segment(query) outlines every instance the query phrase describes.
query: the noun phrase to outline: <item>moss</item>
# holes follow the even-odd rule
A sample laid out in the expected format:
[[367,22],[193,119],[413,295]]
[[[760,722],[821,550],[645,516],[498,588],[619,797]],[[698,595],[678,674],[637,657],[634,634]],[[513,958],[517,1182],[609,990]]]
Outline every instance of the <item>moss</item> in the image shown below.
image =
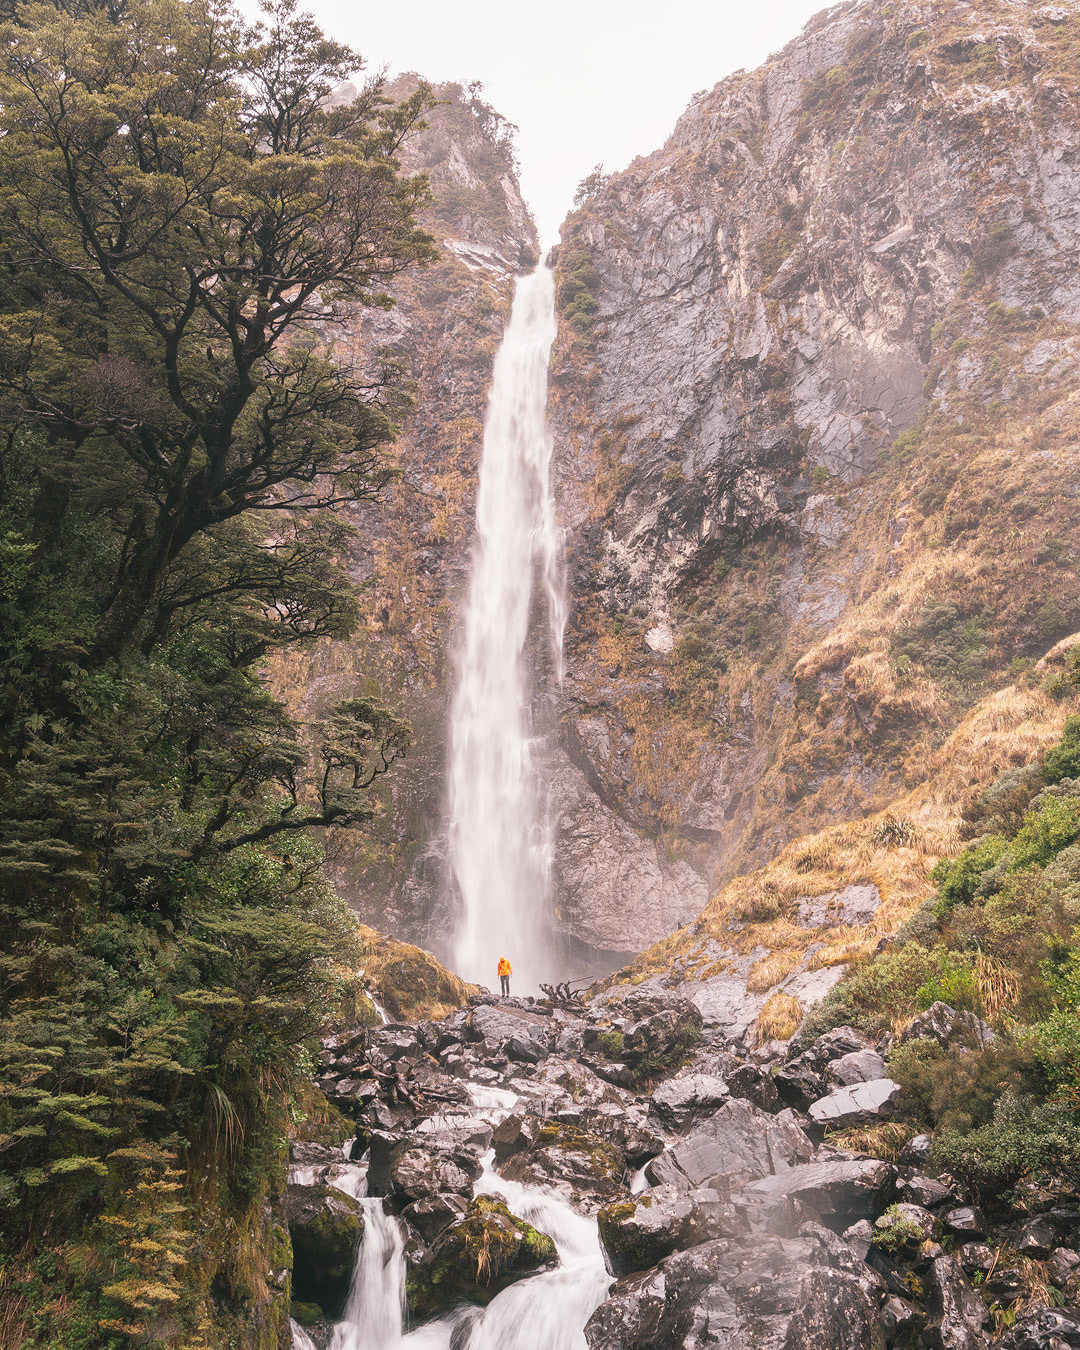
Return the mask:
[[316,1303],[293,1300],[290,1305],[290,1317],[300,1325],[308,1328],[324,1318],[324,1313],[321,1307]]
[[553,1239],[511,1213],[503,1201],[491,1196],[479,1196],[471,1203],[465,1218],[440,1235],[428,1260],[407,1272],[406,1297],[411,1314],[421,1320],[432,1316],[462,1301],[485,1305],[511,1283],[558,1259]]

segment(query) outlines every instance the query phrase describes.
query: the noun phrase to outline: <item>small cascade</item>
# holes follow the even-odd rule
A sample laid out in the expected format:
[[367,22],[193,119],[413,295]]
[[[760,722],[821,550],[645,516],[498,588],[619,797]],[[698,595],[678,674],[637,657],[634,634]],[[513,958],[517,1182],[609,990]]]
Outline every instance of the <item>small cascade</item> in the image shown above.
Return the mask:
[[464,911],[454,966],[465,979],[493,986],[499,956],[508,955],[515,970],[514,991],[528,990],[560,973],[551,931],[550,894],[553,849],[550,814],[535,770],[539,745],[529,716],[532,697],[529,663],[530,621],[537,581],[545,598],[554,677],[561,682],[566,605],[561,543],[550,484],[551,438],[546,418],[548,356],[556,331],[553,275],[541,266],[532,275],[518,280],[511,317],[495,362],[480,464],[476,514],[476,539],[451,727],[452,741],[449,779],[451,860]]
[[[483,1350],[585,1350],[584,1327],[594,1309],[603,1301],[611,1283],[601,1252],[596,1221],[577,1213],[565,1199],[548,1191],[500,1177],[494,1171],[494,1152],[490,1150],[483,1160],[483,1173],[474,1185],[474,1194],[500,1194],[513,1213],[553,1239],[560,1264],[553,1270],[530,1276],[500,1292],[484,1310],[467,1306],[409,1332],[405,1332],[405,1225],[383,1211],[383,1200],[366,1195],[366,1168],[354,1165],[336,1174],[330,1184],[355,1196],[364,1208],[364,1230],[343,1320],[335,1326],[329,1350]],[[518,1100],[512,1092],[469,1083],[473,1106],[489,1122],[503,1118]],[[294,1322],[294,1348],[310,1350],[312,1341]]]
[[335,1326],[330,1350],[393,1350],[401,1343],[405,1308],[405,1289],[404,1226],[398,1219],[384,1213],[382,1200],[377,1198],[360,1198],[364,1214],[364,1231],[343,1320]]

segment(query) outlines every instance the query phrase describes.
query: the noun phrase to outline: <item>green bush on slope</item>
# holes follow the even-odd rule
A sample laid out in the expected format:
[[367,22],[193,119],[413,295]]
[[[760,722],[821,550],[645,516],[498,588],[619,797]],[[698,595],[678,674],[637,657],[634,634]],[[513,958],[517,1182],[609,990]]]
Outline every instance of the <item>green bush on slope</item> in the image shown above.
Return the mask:
[[[903,1109],[918,1127],[935,1130],[935,1161],[968,1181],[991,1204],[1024,1178],[1071,1175],[1080,1165],[1080,893],[1080,781],[1071,775],[1080,740],[1080,718],[1071,717],[1060,743],[1047,753],[1042,768],[1008,772],[967,812],[972,822],[995,823],[1001,831],[978,838],[956,858],[943,860],[933,874],[938,894],[907,923],[887,950],[857,964],[808,1018],[803,1040],[846,1022],[879,1036],[939,999],[988,1019],[996,1038],[984,1048],[942,1047],[924,1038],[893,1046],[888,1069],[904,1088]],[[1017,810],[1017,791],[1026,793],[1024,808]]]

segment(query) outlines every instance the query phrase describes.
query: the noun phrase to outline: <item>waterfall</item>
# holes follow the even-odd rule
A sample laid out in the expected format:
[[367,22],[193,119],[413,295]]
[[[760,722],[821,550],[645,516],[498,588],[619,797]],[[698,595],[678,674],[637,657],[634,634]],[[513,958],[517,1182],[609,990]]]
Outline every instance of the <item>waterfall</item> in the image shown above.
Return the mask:
[[452,710],[450,775],[451,861],[464,908],[455,959],[462,977],[494,987],[498,957],[506,954],[514,968],[513,990],[530,989],[559,972],[551,934],[550,883],[553,849],[550,817],[536,770],[537,744],[530,721],[531,686],[527,647],[536,580],[544,592],[555,679],[562,679],[562,644],[566,613],[561,543],[550,484],[551,439],[546,418],[548,355],[556,332],[553,274],[544,266],[518,281],[511,316],[495,362],[480,464],[476,514],[476,540],[459,663],[459,682]]
[[400,1220],[385,1213],[381,1199],[362,1198],[359,1202],[364,1210],[364,1230],[343,1320],[335,1326],[330,1350],[393,1350],[401,1341],[405,1307],[405,1285],[404,1226]]
[[[494,1151],[490,1149],[483,1159],[483,1173],[474,1186],[474,1194],[498,1194],[504,1198],[510,1211],[553,1239],[560,1260],[557,1267],[519,1281],[498,1294],[484,1310],[465,1305],[408,1333],[405,1329],[405,1224],[384,1212],[382,1200],[366,1196],[366,1169],[354,1164],[329,1182],[358,1199],[364,1210],[364,1229],[343,1319],[334,1328],[329,1350],[586,1350],[583,1329],[594,1309],[603,1301],[612,1282],[603,1262],[596,1220],[577,1213],[565,1199],[542,1188],[504,1179],[494,1172]],[[518,1100],[513,1092],[467,1083],[474,1107],[488,1123],[503,1119]],[[308,1350],[312,1341],[294,1322],[294,1350]]]

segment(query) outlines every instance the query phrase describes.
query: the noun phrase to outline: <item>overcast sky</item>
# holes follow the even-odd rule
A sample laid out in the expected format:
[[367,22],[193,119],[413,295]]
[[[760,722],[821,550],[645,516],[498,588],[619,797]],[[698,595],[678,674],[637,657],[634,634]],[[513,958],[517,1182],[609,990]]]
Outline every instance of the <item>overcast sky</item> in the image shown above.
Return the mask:
[[826,6],[817,0],[557,0],[534,6],[510,0],[384,0],[373,6],[343,0],[301,0],[329,34],[361,51],[370,71],[387,64],[392,74],[413,69],[431,81],[482,81],[487,101],[519,128],[518,147],[524,192],[538,222],[544,247],[554,243],[578,182],[600,161],[608,171],[625,167],[634,157],[660,147],[692,95],[741,67],[752,68],[795,36],[809,17]]

